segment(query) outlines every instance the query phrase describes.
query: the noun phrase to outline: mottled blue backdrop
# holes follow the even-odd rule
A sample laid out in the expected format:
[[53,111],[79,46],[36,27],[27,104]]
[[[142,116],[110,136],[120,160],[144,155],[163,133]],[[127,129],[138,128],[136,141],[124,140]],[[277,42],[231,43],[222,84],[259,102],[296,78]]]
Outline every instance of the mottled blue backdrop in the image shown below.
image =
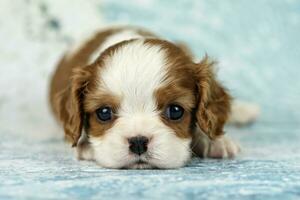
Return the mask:
[[[0,5],[0,172],[0,199],[181,199],[300,199],[300,44],[300,0],[255,0],[251,1],[183,0],[110,0],[96,1],[72,0],[61,1],[39,0],[17,1],[1,0]],[[102,169],[90,162],[79,162],[75,160],[70,147],[65,145],[62,140],[62,132],[51,117],[47,107],[47,90],[49,77],[61,53],[70,46],[73,41],[86,33],[112,23],[138,25],[148,28],[170,40],[186,42],[193,50],[199,59],[206,53],[219,61],[218,76],[237,98],[258,103],[261,108],[261,116],[255,124],[245,128],[227,127],[227,133],[240,141],[243,152],[236,160],[194,160],[189,166],[175,170],[116,170]]]

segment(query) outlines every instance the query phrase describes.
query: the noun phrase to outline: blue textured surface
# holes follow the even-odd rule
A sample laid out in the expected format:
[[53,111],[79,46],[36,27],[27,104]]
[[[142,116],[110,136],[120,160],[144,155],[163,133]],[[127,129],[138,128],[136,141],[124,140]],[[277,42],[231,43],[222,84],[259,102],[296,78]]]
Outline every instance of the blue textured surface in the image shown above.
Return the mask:
[[[117,198],[126,199],[231,199],[300,199],[300,65],[300,2],[291,0],[260,1],[256,0],[252,1],[190,1],[170,0],[166,1],[152,0],[132,1],[106,0],[101,3],[94,2],[81,9],[82,0],[73,1],[74,6],[68,8],[77,15],[71,21],[67,15],[72,16],[67,7],[48,1],[37,1],[29,4],[18,1],[14,4],[3,0],[0,4],[1,51],[0,56],[0,144],[0,199],[113,199]],[[243,128],[227,127],[227,133],[240,141],[243,152],[236,160],[194,160],[189,166],[176,170],[114,170],[102,169],[90,162],[79,162],[74,159],[69,147],[64,145],[60,134],[46,109],[46,90],[48,74],[53,70],[54,63],[67,45],[73,31],[85,28],[84,20],[73,23],[81,17],[95,24],[100,12],[106,22],[127,23],[147,27],[167,38],[188,43],[200,59],[205,53],[219,60],[219,77],[232,92],[235,97],[255,102],[261,106],[262,114],[258,121],[250,127]],[[18,16],[12,15],[19,12]]]

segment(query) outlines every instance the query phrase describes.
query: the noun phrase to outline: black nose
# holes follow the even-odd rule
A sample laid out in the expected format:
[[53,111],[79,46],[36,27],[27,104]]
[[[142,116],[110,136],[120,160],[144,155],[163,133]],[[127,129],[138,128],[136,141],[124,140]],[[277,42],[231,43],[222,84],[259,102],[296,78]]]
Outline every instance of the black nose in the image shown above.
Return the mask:
[[136,136],[138,137],[133,137],[128,139],[129,144],[129,148],[131,152],[136,154],[140,155],[146,152],[147,150],[147,146],[149,141],[147,137],[141,136]]

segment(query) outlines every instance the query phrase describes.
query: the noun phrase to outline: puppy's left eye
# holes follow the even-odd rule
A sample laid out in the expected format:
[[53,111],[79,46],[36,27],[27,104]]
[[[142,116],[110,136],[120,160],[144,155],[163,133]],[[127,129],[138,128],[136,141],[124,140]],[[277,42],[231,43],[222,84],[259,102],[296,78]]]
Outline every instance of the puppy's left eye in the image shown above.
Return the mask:
[[96,114],[98,119],[101,121],[105,122],[111,120],[112,118],[112,109],[110,107],[106,106],[104,107],[102,107],[96,110]]
[[184,113],[184,109],[180,106],[175,104],[172,104],[168,106],[165,112],[166,117],[171,120],[177,120],[181,119]]

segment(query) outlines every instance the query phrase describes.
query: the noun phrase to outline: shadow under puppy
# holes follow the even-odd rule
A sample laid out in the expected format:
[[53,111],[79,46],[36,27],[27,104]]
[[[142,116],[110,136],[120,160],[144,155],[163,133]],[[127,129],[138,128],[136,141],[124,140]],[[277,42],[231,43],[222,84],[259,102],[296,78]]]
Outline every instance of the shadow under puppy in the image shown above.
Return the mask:
[[51,82],[50,99],[52,108],[56,117],[63,125],[66,137],[77,149],[77,154],[79,159],[93,160],[103,167],[112,168],[176,168],[184,166],[192,156],[222,158],[235,156],[239,151],[238,145],[231,140],[224,136],[223,126],[229,118],[231,107],[231,98],[227,91],[216,79],[213,71],[214,63],[206,56],[200,63],[194,62],[187,48],[159,38],[153,34],[143,29],[131,27],[120,27],[103,30],[97,33],[88,40],[67,53],[60,62],[54,74]]

